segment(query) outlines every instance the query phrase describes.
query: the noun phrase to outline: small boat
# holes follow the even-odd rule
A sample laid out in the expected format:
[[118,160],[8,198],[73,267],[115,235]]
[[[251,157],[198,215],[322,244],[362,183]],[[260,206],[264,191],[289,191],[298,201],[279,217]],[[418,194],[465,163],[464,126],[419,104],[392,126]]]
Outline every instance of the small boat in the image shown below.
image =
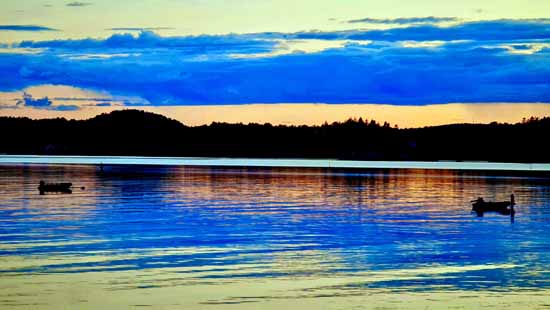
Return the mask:
[[512,215],[515,213],[514,208],[515,203],[513,194],[510,201],[491,202],[485,201],[481,197],[476,200],[471,201],[472,203],[472,210],[479,214],[483,214],[485,212],[497,212],[504,215]]
[[72,188],[72,183],[45,183],[44,181],[40,181],[38,188],[39,191],[41,195],[42,195],[47,192],[52,192],[65,193],[69,194],[72,193],[71,186]]

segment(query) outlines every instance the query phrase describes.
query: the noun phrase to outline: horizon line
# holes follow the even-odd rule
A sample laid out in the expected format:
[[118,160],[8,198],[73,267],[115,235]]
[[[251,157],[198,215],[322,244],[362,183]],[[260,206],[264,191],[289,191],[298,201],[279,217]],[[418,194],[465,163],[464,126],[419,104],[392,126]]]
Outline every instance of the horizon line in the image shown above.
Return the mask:
[[542,172],[550,171],[550,163],[526,163],[469,161],[371,161],[324,159],[309,159],[291,158],[287,159],[275,158],[231,158],[209,157],[184,157],[108,156],[53,155],[0,155],[0,165],[26,164],[48,164],[111,165],[130,165],[175,166],[218,167],[242,167],[275,168],[331,168],[344,169],[403,169],[477,171],[483,170],[488,171],[509,171]]
[[[80,119],[63,116],[59,117],[43,117],[35,118],[27,116],[8,116],[0,115],[0,118],[25,118],[33,120],[51,120],[60,119],[68,121],[87,121],[102,115],[109,115],[117,112],[132,111],[143,112],[165,117],[171,120],[176,121],[187,127],[197,127],[215,124],[242,125],[266,125],[295,127],[306,126],[312,127],[319,126],[328,125],[336,123],[344,123],[350,121],[356,121],[363,120],[366,124],[373,120],[378,124],[387,123],[391,125],[399,125],[396,123],[393,124],[386,121],[373,118],[368,118],[361,116],[351,116],[338,121],[339,120],[332,121],[330,122],[326,121],[322,123],[310,125],[306,124],[284,124],[265,122],[235,122],[217,121],[215,120],[208,123],[197,125],[189,125],[175,118],[164,115],[160,113],[150,111],[136,107],[127,106],[120,109],[115,109],[108,112],[101,112],[91,117]],[[505,125],[511,125],[520,124],[526,121],[532,119],[538,120],[546,118],[550,118],[550,114],[547,116],[533,116],[525,117],[521,120],[514,122],[501,122],[497,121],[481,122],[465,122],[449,123],[438,125],[433,125],[421,126],[424,127],[433,127],[453,125],[489,125],[495,123]],[[218,106],[234,106],[232,105],[215,105]],[[158,107],[172,107],[170,106],[155,106]],[[252,105],[264,105],[262,104],[249,104]],[[150,106],[138,106],[141,107],[152,107]],[[178,108],[183,106],[174,106]],[[402,130],[406,128],[398,128]]]

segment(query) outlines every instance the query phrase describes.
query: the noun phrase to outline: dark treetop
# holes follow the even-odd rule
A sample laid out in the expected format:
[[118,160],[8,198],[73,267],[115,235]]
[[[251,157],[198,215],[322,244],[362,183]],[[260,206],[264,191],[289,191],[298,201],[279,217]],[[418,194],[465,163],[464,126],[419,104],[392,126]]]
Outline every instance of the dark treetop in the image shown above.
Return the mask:
[[97,116],[87,120],[46,119],[36,120],[24,118],[0,117],[0,153],[13,154],[80,155],[195,156],[224,157],[303,158],[328,158],[366,160],[469,160],[513,162],[550,162],[550,153],[545,142],[550,131],[550,117],[528,119],[516,124],[458,124],[410,129],[399,129],[387,123],[382,125],[373,120],[353,119],[340,123],[325,124],[320,126],[292,126],[264,124],[239,124],[213,123],[209,125],[189,127],[179,122],[157,114],[134,110],[123,110]]

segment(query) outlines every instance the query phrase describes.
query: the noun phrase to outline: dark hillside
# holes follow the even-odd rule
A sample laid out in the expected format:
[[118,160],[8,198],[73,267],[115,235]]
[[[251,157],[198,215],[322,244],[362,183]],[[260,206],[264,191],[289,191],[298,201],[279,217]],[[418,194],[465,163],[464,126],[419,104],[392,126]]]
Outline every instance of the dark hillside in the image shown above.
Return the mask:
[[399,129],[392,127],[388,123],[380,124],[375,121],[351,120],[318,126],[276,126],[269,124],[238,124],[216,123],[205,126],[188,127],[177,121],[152,113],[135,110],[123,110],[97,116],[88,120],[38,119],[0,117],[0,129],[2,133],[0,153],[16,154],[104,155],[183,156],[240,157],[297,158],[331,158],[365,160],[462,160],[516,162],[550,162],[550,154],[545,142],[550,129],[550,118],[537,119],[533,118],[516,124],[458,124],[412,129]]

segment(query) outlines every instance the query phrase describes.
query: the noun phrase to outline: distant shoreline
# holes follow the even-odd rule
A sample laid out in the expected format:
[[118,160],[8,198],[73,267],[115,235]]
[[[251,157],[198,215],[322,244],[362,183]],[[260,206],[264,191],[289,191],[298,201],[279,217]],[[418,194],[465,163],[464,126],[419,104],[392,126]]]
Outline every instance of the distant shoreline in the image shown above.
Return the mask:
[[[26,118],[16,118],[0,117],[0,132],[6,133],[0,144],[0,154],[73,155],[96,155],[162,156],[184,158],[231,158],[318,159],[322,161],[311,164],[317,167],[330,167],[334,166],[355,167],[354,161],[361,161],[360,168],[380,167],[382,161],[433,162],[444,160],[463,162],[525,163],[550,163],[550,155],[542,137],[550,128],[550,117],[525,119],[515,124],[459,124],[413,129],[400,129],[389,124],[360,118],[318,126],[275,126],[271,124],[243,124],[213,123],[207,126],[190,127],[161,115],[138,110],[125,110],[100,115],[91,119],[79,121],[70,121],[65,119],[33,120]],[[310,166],[309,162],[292,163],[284,162],[260,162],[260,166]],[[345,164],[326,162],[326,159],[346,160]],[[250,160],[230,165],[251,165]],[[418,164],[405,166],[416,168]],[[518,168],[530,170],[530,166]],[[514,166],[505,169],[519,169]],[[397,167],[392,163],[388,167]],[[435,167],[430,164],[427,169]],[[362,161],[374,162],[366,164]]]
[[550,171],[550,164],[540,163],[515,163],[438,161],[367,161],[324,159],[276,159],[254,158],[220,158],[198,157],[151,157],[129,156],[56,156],[34,155],[0,155],[0,165],[21,164],[58,164],[117,165],[156,165],[179,166],[207,166],[230,167],[263,167],[286,168],[341,168],[364,169],[425,169],[448,170],[482,170],[505,171]]

